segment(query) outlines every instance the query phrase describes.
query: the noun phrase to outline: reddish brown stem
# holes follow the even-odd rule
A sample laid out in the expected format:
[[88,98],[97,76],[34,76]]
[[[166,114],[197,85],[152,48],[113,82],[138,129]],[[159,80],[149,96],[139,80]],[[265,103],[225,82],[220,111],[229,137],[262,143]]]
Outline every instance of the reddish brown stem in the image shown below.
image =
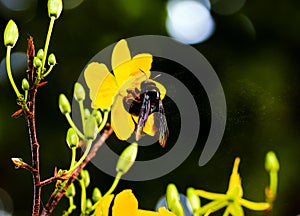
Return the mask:
[[82,170],[87,164],[96,154],[98,150],[104,143],[111,134],[113,132],[112,127],[108,129],[103,131],[102,135],[101,136],[98,141],[94,144],[91,150],[85,159],[79,166],[78,168],[74,170],[71,176],[67,181],[63,188],[59,190],[54,192],[51,196],[48,202],[45,206],[41,214],[41,216],[47,216],[51,214],[56,206],[63,196],[64,196],[65,192],[71,183],[73,183]]
[[35,117],[35,109],[36,97],[37,89],[34,83],[34,79],[36,72],[33,66],[33,59],[35,55],[35,49],[32,37],[28,38],[27,58],[28,56],[27,67],[27,76],[29,83],[31,87],[28,93],[28,112],[26,112],[27,123],[29,131],[30,146],[31,148],[32,165],[33,171],[32,171],[34,191],[33,203],[32,214],[34,216],[38,216],[40,212],[40,207],[41,191],[40,180],[39,157],[39,144],[37,139],[37,135]]

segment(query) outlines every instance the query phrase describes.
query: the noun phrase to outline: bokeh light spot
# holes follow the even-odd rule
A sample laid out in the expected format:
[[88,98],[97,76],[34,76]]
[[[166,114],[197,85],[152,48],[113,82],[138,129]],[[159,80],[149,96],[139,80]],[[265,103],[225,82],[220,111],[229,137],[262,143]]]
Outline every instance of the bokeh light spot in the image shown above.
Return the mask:
[[0,0],[0,14],[1,18],[9,19],[12,17],[19,22],[27,22],[29,21],[35,16],[37,7],[37,0]]
[[168,2],[167,8],[168,12],[168,16],[166,22],[166,27],[169,34],[175,39],[183,43],[190,44],[195,44],[204,41],[210,37],[214,31],[214,22],[209,10],[209,5],[206,1],[206,6],[203,2],[194,0],[180,1],[174,0]]
[[212,4],[212,10],[216,13],[224,15],[228,15],[233,14],[239,11],[244,5],[246,1],[247,0],[219,0]]
[[65,0],[63,1],[64,9],[69,10],[74,9],[80,5],[84,0]]
[[1,187],[0,189],[0,215],[3,216],[11,216],[13,211],[13,203],[12,199],[8,193],[4,190]]
[[[26,74],[25,73],[27,66],[27,56],[25,52],[16,52],[11,54],[11,64],[13,76],[17,76],[22,73]],[[5,59],[7,58],[3,58],[0,64],[0,69],[1,73],[0,74],[0,83],[6,80],[8,81],[7,73],[6,68],[6,64]]]

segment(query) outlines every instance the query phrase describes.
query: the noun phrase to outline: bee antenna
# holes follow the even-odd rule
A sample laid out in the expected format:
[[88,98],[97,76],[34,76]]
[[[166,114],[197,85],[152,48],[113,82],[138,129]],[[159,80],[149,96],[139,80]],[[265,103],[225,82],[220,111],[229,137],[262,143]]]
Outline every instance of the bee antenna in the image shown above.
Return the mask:
[[149,78],[147,76],[146,72],[144,71],[140,68],[138,69],[145,75],[148,80]]
[[152,79],[154,80],[162,75],[160,74],[157,75],[153,78]]

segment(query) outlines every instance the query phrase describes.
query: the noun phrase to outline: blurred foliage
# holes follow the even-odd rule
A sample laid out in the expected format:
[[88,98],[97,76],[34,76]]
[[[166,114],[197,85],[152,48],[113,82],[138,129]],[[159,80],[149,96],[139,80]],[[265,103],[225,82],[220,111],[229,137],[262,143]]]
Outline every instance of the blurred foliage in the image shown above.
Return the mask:
[[[169,181],[176,182],[179,190],[184,191],[190,186],[221,192],[227,185],[227,174],[231,169],[231,163],[236,156],[242,157],[242,164],[240,172],[244,180],[245,196],[253,200],[262,200],[264,196],[260,189],[267,184],[268,178],[262,168],[265,153],[269,150],[275,151],[281,163],[278,196],[273,215],[295,215],[300,213],[298,192],[300,179],[299,170],[300,159],[299,154],[299,105],[299,64],[298,53],[300,46],[299,1],[291,0],[278,2],[253,0],[247,1],[242,9],[234,14],[225,16],[212,12],[217,26],[214,34],[209,40],[195,46],[210,62],[219,76],[225,92],[228,109],[227,127],[220,148],[210,162],[203,167],[198,167],[197,163],[207,135],[204,121],[198,144],[188,159],[179,167],[169,174],[158,179],[144,182],[134,182],[122,181],[115,192],[119,192],[126,188],[132,188],[143,209],[153,209],[158,199],[164,192]],[[58,95],[62,92],[71,97],[73,84],[91,57],[104,48],[117,40],[138,35],[155,34],[166,35],[164,23],[166,14],[165,7],[166,1],[124,0],[87,0],[72,10],[63,11],[62,16],[56,23],[49,51],[55,51],[58,64],[49,78],[49,83],[39,91],[37,106],[37,126],[41,148],[41,174],[45,177],[51,176],[55,166],[66,167],[70,156],[65,143],[65,136],[68,126],[58,107]],[[13,199],[15,215],[29,215],[31,210],[32,184],[30,173],[23,170],[14,171],[10,158],[21,157],[26,161],[30,161],[30,152],[26,124],[23,118],[13,119],[9,116],[17,109],[14,95],[5,75],[0,81],[0,96],[1,100],[0,111],[0,187],[7,191]],[[37,50],[42,47],[47,29],[48,18],[44,1],[37,1],[36,9],[29,10],[30,16],[17,11],[12,11],[8,14],[0,12],[0,25],[2,32],[9,18],[14,18],[19,26],[20,37],[14,51],[26,51],[28,34],[33,36]],[[113,179],[90,164],[88,168],[93,179],[92,183],[104,190],[109,187]],[[42,198],[45,203],[53,186],[46,186]],[[65,209],[66,199],[58,207],[53,215],[57,215]],[[199,85],[191,82],[189,88],[196,93]],[[5,57],[5,47],[0,45],[0,59]],[[201,118],[210,119],[205,110],[200,113]],[[16,76],[16,83],[21,83],[23,75]],[[260,215],[255,213],[246,211],[246,215]],[[197,101],[204,97],[195,95]],[[0,44],[3,44],[3,37],[0,37]],[[173,68],[175,74],[180,71]],[[166,106],[167,118],[170,118]]]

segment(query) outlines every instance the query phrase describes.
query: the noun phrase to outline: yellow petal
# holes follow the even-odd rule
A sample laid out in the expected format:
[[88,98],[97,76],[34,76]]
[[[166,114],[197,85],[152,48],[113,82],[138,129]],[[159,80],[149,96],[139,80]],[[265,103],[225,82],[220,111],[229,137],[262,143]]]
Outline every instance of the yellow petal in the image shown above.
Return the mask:
[[[127,80],[136,75],[138,75],[142,74],[145,78],[149,78],[150,76],[149,70],[151,69],[152,57],[150,54],[141,54],[136,56],[132,59],[128,61],[124,62],[113,69],[116,80],[119,86],[123,85]],[[146,74],[141,71],[147,72],[147,74]]]
[[160,214],[158,215],[165,216],[175,216],[175,215],[164,208],[165,207],[160,207],[158,210],[158,211]]
[[119,92],[123,97],[127,96],[127,90],[130,89],[138,88],[140,91],[140,86],[143,81],[147,80],[147,76],[150,75],[150,71],[146,72],[146,77],[144,73],[140,72],[138,74],[131,77],[125,82],[120,86],[119,87]]
[[240,204],[249,209],[257,211],[261,211],[266,210],[270,208],[271,208],[270,204],[265,202],[257,202],[249,201],[244,199],[240,199]]
[[160,215],[156,212],[144,210],[138,210],[138,214],[136,215],[141,216],[157,216]]
[[123,96],[119,95],[117,95],[111,111],[111,125],[117,137],[121,140],[126,140],[130,137],[133,132],[135,128],[135,125],[132,119],[130,114],[125,110],[123,103]]
[[130,49],[129,51],[128,45],[125,39],[123,39],[119,41],[115,46],[112,53],[112,57],[111,61],[112,67],[113,69],[126,62],[130,60],[131,60]]
[[95,213],[96,216],[109,216],[109,208],[112,201],[114,197],[114,195],[110,194],[111,195],[104,196],[99,203],[96,208]]
[[107,67],[103,64],[100,64],[96,62],[91,62],[87,67],[84,72],[84,76],[88,87],[90,89],[90,93],[89,94],[92,101],[92,108],[96,109],[99,108],[106,109],[110,107],[112,105],[114,97],[117,92],[117,86],[116,81],[112,74],[108,71]]
[[239,162],[240,164],[240,158],[237,157],[234,162],[234,164],[231,176],[230,177],[228,188],[227,192],[229,192],[234,189],[238,187],[240,188],[239,192],[240,193],[236,196],[241,197],[243,196],[243,191],[241,185],[241,180],[240,176],[238,172]]
[[114,201],[114,204],[112,208],[112,216],[137,216],[138,214],[138,202],[131,190],[123,190],[122,192],[117,195]]

